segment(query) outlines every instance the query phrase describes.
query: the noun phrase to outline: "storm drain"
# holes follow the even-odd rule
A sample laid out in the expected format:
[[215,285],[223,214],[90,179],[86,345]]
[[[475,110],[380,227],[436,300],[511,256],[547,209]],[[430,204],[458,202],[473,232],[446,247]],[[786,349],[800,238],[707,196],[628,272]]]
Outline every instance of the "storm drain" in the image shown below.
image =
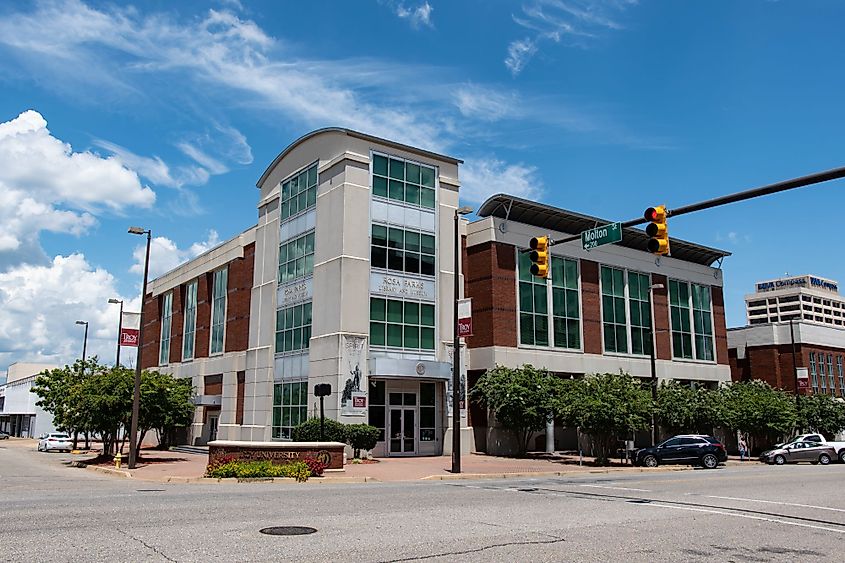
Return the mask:
[[277,526],[273,527],[269,527],[259,530],[260,533],[268,535],[284,536],[301,535],[305,535],[314,533],[318,530],[312,527],[298,526]]

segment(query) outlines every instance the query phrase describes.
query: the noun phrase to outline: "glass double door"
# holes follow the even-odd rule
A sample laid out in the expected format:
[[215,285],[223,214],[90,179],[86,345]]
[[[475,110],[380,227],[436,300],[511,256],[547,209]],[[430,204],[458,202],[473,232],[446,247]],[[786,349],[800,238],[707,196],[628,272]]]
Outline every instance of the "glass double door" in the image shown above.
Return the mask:
[[412,455],[416,453],[417,416],[416,393],[389,393],[389,411],[388,430],[390,438],[389,443],[389,455]]

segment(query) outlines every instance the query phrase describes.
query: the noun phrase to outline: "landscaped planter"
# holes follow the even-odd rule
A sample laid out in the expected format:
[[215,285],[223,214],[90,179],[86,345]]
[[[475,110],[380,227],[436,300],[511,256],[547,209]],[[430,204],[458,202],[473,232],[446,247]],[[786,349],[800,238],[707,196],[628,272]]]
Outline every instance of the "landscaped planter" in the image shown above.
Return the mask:
[[237,459],[252,461],[258,461],[265,460],[280,464],[308,458],[313,458],[325,463],[326,469],[337,470],[343,470],[343,455],[346,444],[338,442],[263,442],[229,441],[217,440],[208,443],[209,451],[209,464],[222,457],[233,457]]

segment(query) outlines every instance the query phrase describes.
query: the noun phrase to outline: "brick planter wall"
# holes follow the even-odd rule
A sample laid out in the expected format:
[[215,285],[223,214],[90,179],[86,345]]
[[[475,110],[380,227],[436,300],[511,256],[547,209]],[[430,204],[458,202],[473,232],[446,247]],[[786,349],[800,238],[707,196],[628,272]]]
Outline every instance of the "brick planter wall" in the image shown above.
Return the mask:
[[268,460],[279,464],[311,457],[324,462],[327,469],[343,470],[343,455],[346,444],[335,442],[256,442],[234,441],[214,441],[209,443],[209,463],[225,456],[233,456],[238,459],[252,461]]

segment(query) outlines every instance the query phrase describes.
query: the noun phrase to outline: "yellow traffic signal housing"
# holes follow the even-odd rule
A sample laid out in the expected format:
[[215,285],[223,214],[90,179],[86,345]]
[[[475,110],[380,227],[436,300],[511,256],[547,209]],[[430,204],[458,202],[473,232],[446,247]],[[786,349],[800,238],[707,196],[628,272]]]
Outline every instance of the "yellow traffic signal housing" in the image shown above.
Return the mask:
[[670,251],[667,223],[666,207],[662,206],[651,207],[646,210],[643,217],[650,222],[646,229],[646,234],[650,237],[647,243],[647,248],[649,252],[659,255],[668,255]]
[[531,249],[529,256],[532,263],[530,270],[531,274],[544,279],[548,277],[549,271],[548,236],[542,236],[540,237],[533,237],[530,241],[529,245]]

